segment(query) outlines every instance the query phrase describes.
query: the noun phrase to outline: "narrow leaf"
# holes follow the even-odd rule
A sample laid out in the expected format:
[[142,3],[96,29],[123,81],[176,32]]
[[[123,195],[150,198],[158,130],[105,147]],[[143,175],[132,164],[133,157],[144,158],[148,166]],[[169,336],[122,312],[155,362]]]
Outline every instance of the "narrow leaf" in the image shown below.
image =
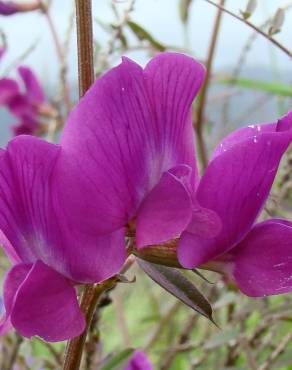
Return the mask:
[[100,367],[100,370],[122,370],[127,363],[134,352],[134,349],[133,349],[129,348],[131,349],[126,349],[120,352],[113,356],[104,364]]
[[211,321],[216,325],[212,317],[212,308],[210,304],[207,300],[194,285],[191,281],[190,281],[177,269],[159,265],[142,260],[137,258],[138,264],[150,278],[167,291],[171,294],[196,311],[207,318]]
[[287,84],[283,84],[278,82],[269,82],[249,79],[243,78],[239,78],[235,80],[229,77],[225,78],[223,78],[218,80],[219,84],[220,83],[237,86],[243,88],[258,90],[268,93],[276,95],[285,96],[292,96],[292,86]]
[[269,35],[273,35],[280,32],[284,22],[285,17],[285,13],[283,9],[279,8],[275,14],[271,22],[271,25],[269,31]]
[[136,23],[132,21],[128,21],[127,23],[129,27],[139,40],[144,41],[142,40],[147,40],[154,48],[160,51],[165,51],[166,48],[159,42],[155,39],[153,37],[151,34],[139,25]]

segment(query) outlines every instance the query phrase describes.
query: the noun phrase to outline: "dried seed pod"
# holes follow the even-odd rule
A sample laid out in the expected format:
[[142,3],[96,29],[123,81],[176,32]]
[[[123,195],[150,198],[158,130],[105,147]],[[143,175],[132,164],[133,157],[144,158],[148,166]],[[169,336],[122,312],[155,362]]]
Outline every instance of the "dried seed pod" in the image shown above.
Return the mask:
[[285,13],[284,9],[280,8],[279,8],[275,14],[271,22],[271,25],[269,29],[269,35],[273,35],[280,32],[284,22],[285,18]]
[[249,0],[247,4],[246,8],[243,12],[242,10],[241,13],[244,19],[248,19],[254,12],[257,6],[257,0]]

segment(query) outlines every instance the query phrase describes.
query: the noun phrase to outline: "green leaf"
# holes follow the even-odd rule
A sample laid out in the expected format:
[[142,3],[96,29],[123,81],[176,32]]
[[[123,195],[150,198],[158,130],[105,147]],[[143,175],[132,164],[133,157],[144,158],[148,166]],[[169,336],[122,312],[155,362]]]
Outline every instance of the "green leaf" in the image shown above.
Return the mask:
[[257,90],[264,91],[262,92],[283,96],[292,96],[292,86],[287,84],[288,85],[277,82],[268,82],[262,81],[243,78],[237,78],[235,81],[232,77],[228,77],[226,78],[221,78],[217,82],[225,84],[229,85],[233,85],[242,88]]
[[132,355],[134,351],[134,349],[133,349],[129,348],[131,349],[126,349],[118,353],[110,358],[100,369],[101,370],[121,370],[126,364]]
[[150,278],[167,291],[197,312],[206,317],[216,325],[212,317],[212,308],[210,304],[207,300],[194,285],[191,281],[190,281],[177,269],[164,266],[148,262],[137,258],[138,264]]
[[154,48],[160,51],[164,51],[167,49],[162,44],[155,39],[153,37],[151,34],[139,25],[136,23],[132,21],[128,21],[127,23],[129,27],[139,40],[144,41],[142,40],[147,40]]

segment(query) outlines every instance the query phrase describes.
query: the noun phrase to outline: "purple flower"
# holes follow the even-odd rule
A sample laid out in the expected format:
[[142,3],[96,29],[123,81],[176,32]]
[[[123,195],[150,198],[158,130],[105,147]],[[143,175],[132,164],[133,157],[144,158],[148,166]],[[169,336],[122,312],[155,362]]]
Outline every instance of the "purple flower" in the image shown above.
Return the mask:
[[43,105],[45,104],[45,96],[43,91],[37,78],[31,69],[27,67],[21,66],[17,69],[23,83],[24,89],[14,80],[9,78],[4,78],[0,79],[0,106],[6,106],[10,111],[14,115],[18,118],[19,122],[12,128],[15,135],[22,134],[20,133],[32,134],[36,133],[39,129],[41,125],[38,118],[38,113]]
[[[198,180],[194,149],[194,138],[190,113],[192,101],[202,83],[204,75],[204,68],[191,58],[182,55],[165,53],[153,59],[144,70],[133,62],[125,58],[122,64],[110,71],[97,81],[72,112],[61,141],[61,147],[47,143],[34,137],[20,136],[11,141],[6,150],[0,151],[0,228],[3,233],[3,244],[14,265],[8,274],[4,286],[4,301],[6,312],[4,326],[10,323],[24,336],[38,335],[48,340],[62,340],[78,334],[83,330],[84,321],[78,307],[73,284],[99,282],[119,272],[126,258],[125,237],[126,225],[131,222],[136,224],[138,248],[177,237],[187,226],[194,214],[202,225],[217,226],[218,215],[199,206],[193,197],[192,187]],[[27,89],[33,93],[25,99],[43,100],[37,89]],[[25,84],[29,85],[21,73]],[[22,110],[20,103],[17,109]]]
[[[206,232],[216,235],[220,228],[220,221],[214,212],[200,207],[193,196],[193,189],[199,180],[195,158],[194,141],[191,114],[191,105],[204,79],[204,67],[193,59],[182,54],[170,53],[162,53],[150,61],[144,69],[125,57],[121,64],[107,73],[95,83],[71,114],[61,139],[64,161],[73,178],[66,177],[61,189],[63,199],[70,197],[72,202],[72,212],[69,208],[67,218],[75,223],[73,210],[78,209],[83,216],[82,221],[84,230],[89,227],[99,233],[104,234],[123,229],[128,225],[135,225],[137,248],[166,241],[178,237],[188,224],[193,216]],[[116,255],[124,252],[124,242],[114,247]],[[70,188],[70,194],[65,190]],[[79,192],[83,193],[82,199]]]
[[125,370],[153,370],[153,368],[150,362],[144,352],[137,350],[136,350],[128,363],[124,369]]
[[223,224],[221,232],[215,237],[207,237],[190,233],[188,229],[183,233],[179,243],[178,252],[179,261],[184,267],[191,268],[198,267],[203,264],[218,270],[224,270],[235,281],[242,292],[250,296],[261,296],[285,293],[292,290],[292,222],[280,219],[273,219],[255,224],[256,219],[263,207],[271,188],[282,156],[292,140],[292,111],[275,123],[252,126],[240,129],[232,133],[223,140],[216,149],[203,177],[200,181],[196,194],[198,202],[203,206],[213,210],[219,215]]
[[40,1],[36,1],[24,3],[19,3],[12,1],[0,1],[0,15],[9,16],[17,13],[31,11],[35,10],[42,9]]

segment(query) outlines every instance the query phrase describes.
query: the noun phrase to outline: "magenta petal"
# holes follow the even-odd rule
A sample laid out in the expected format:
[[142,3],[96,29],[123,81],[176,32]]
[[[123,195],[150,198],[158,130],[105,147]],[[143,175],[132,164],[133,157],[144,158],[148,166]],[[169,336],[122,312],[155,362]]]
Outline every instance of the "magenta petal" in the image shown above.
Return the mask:
[[21,261],[14,248],[11,244],[10,242],[1,230],[0,231],[0,245],[3,249],[6,254],[6,255],[12,263],[17,264],[15,263],[20,263]]
[[35,134],[40,127],[41,126],[40,122],[36,120],[33,116],[28,115],[24,115],[20,117],[20,122],[12,127],[12,129],[14,136],[21,135],[31,135]]
[[125,366],[124,370],[153,370],[153,368],[149,360],[144,352],[137,350],[136,350],[132,356],[126,367]]
[[292,127],[292,111],[291,111],[274,123],[266,124],[249,125],[249,126],[238,129],[234,131],[230,134],[225,137],[214,150],[212,155],[212,159],[225,152],[231,148],[235,145],[249,138],[256,139],[260,135],[264,133],[270,133],[284,131],[289,131]]
[[20,94],[16,94],[8,101],[8,106],[11,112],[15,115],[19,117],[21,117],[25,115],[35,115],[35,109],[31,104],[29,100],[26,95]]
[[6,78],[2,78],[1,80],[0,78],[0,106],[8,104],[13,97],[18,94],[19,94],[19,89],[18,85],[14,80]]
[[35,104],[40,104],[44,102],[45,101],[45,97],[44,92],[36,76],[33,71],[29,68],[24,66],[20,66],[18,69],[19,74],[21,77],[24,83],[26,91],[26,95],[31,102]]
[[0,15],[9,16],[7,15],[12,15],[18,12],[19,10],[19,9],[16,3],[12,1],[0,1]]
[[79,307],[75,290],[71,282],[58,273],[38,260],[31,269],[15,295],[11,317],[12,324],[20,334],[26,337],[37,335],[48,341],[61,341],[75,337],[81,334],[85,328],[85,319]]
[[136,235],[137,249],[148,245],[150,245],[161,243],[179,236],[179,234],[187,227],[192,215],[192,203],[189,193],[181,180],[170,172],[164,173],[160,181],[148,195],[144,199],[137,213],[136,228]]
[[[73,111],[65,127],[61,143],[69,157],[62,159],[76,167],[72,180],[68,176],[62,188],[64,199],[69,196],[72,200],[72,209],[79,209],[79,214],[83,214],[84,224],[88,223],[102,233],[110,232],[125,225],[134,215],[144,197],[159,181],[163,173],[182,162],[195,169],[194,137],[189,113],[192,101],[203,79],[204,68],[190,57],[172,53],[167,53],[154,58],[144,70],[131,60],[124,58],[122,63],[98,79]],[[80,190],[83,194],[82,201],[78,197]],[[71,192],[67,191],[70,186]]]
[[278,132],[289,131],[287,130],[292,131],[292,111],[289,111],[287,114],[280,118],[277,122],[276,131]]
[[[196,238],[196,254],[189,263],[194,267],[213,259],[226,251],[239,242],[250,229],[263,206],[266,200],[273,182],[280,160],[292,139],[292,129],[285,131],[266,132],[255,137],[250,137],[236,144],[211,161],[198,187],[197,198],[200,205],[216,212],[222,221],[223,227],[221,232],[216,238],[207,240],[203,238],[200,243]],[[192,248],[187,246],[180,248]]]
[[4,283],[3,293],[4,297],[4,305],[5,311],[0,321],[0,335],[4,335],[12,326],[10,318],[11,312],[13,308],[14,298],[17,291],[19,287],[22,283],[26,277],[31,267],[30,265],[20,264],[16,264],[18,265],[13,266],[7,274]]
[[47,258],[51,254],[53,254],[54,247],[52,246],[48,252],[46,244],[51,236],[52,238],[55,233],[49,232],[49,227],[56,223],[56,217],[53,217],[51,209],[51,202],[49,180],[52,174],[60,149],[59,147],[36,138],[27,136],[20,136],[9,142],[6,152],[0,156],[0,228],[13,247],[16,253],[23,262],[27,263],[31,263],[38,259],[42,259],[42,255]]
[[244,293],[249,296],[257,297],[287,293],[292,291],[292,222],[274,219],[257,224],[251,231],[250,231],[240,244],[235,247],[227,254],[226,258],[230,267],[226,269],[231,271],[234,278],[240,290]]
[[210,209],[205,208],[201,207],[197,203],[193,208],[191,222],[187,225],[186,231],[194,235],[195,235],[207,238],[212,238],[218,235],[222,229],[222,223],[220,219],[216,213]]
[[151,60],[146,66],[144,72],[144,76],[148,94],[153,108],[155,127],[153,127],[153,132],[157,137],[157,141],[162,147],[167,160],[172,162],[168,169],[182,163],[189,165],[193,170],[193,174],[197,175],[197,169],[194,152],[194,135],[190,111],[192,102],[199,90],[204,80],[205,74],[205,67],[192,58],[182,54],[165,52],[160,54]]
[[[68,210],[64,200],[60,201],[59,196],[60,182],[58,177],[65,177],[68,169],[57,167],[61,148],[32,136],[19,136],[10,142],[6,151],[0,151],[0,228],[18,256],[23,262],[30,263],[41,260],[60,273],[75,281],[85,283],[98,282],[118,273],[126,258],[123,229],[118,230],[111,234],[101,236],[97,236],[95,230],[82,230],[79,226],[82,222],[83,215],[76,216],[76,223],[69,223],[67,215]],[[70,209],[70,213],[79,211]],[[70,187],[66,190],[70,192]]]
[[198,253],[200,259],[200,252],[205,242],[208,247],[210,240],[213,241],[216,236],[221,232],[222,228],[222,224],[221,220],[215,212],[209,209],[201,207],[198,203],[194,203],[191,221],[188,225],[186,229],[182,234],[179,240],[177,252],[178,259],[181,265],[185,267],[190,269],[194,267],[194,263],[198,260]]

